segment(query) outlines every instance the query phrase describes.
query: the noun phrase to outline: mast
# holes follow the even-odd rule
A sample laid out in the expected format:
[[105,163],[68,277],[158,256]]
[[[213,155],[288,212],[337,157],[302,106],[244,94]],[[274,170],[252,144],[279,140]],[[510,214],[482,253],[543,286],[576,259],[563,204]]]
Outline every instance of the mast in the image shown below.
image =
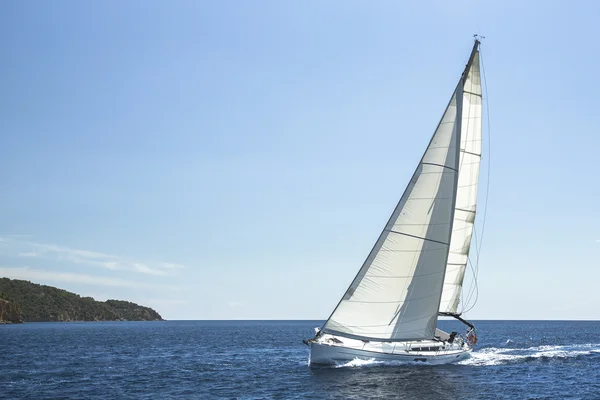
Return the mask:
[[456,202],[454,213],[453,229],[450,242],[450,247],[439,309],[440,315],[459,315],[458,308],[462,291],[462,286],[468,262],[468,257],[474,225],[476,210],[478,180],[481,157],[481,129],[482,101],[481,82],[479,62],[479,41],[476,36],[472,51],[462,76],[463,82],[463,106],[461,119],[462,125],[461,131],[460,158]]
[[[458,144],[456,147],[458,163],[457,173],[455,175],[455,187],[451,215],[451,226],[450,230],[451,234],[449,244],[451,244],[452,232],[454,227],[458,186],[460,170],[462,132],[463,100],[465,80],[471,67],[480,43],[476,36],[475,38],[473,47],[467,63],[459,81],[458,85],[461,89],[460,94],[461,99],[460,103],[460,107],[457,113],[456,123],[458,132]],[[437,308],[438,312],[435,316],[435,326],[437,326],[437,320],[444,287],[443,283],[441,284]],[[442,283],[446,280],[447,265],[450,252],[450,248],[449,246],[444,264]]]
[[438,126],[403,195],[367,258],[350,286],[324,325],[323,332],[361,339],[375,339],[381,341],[416,340],[432,338],[435,331],[443,286],[455,213],[461,145],[463,89],[466,77],[480,43],[476,39],[469,60]]

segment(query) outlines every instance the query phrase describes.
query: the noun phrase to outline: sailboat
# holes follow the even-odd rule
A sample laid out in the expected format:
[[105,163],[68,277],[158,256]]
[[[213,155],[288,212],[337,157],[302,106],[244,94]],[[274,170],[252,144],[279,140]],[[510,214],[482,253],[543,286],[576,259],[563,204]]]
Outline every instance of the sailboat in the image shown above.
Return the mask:
[[[457,362],[468,358],[477,338],[474,325],[463,319],[458,311],[469,254],[476,212],[478,181],[482,144],[482,89],[480,72],[479,41],[477,37],[465,68],[436,129],[404,193],[360,270],[322,328],[317,330],[315,337],[304,341],[310,348],[310,365],[338,364],[356,360],[417,362],[440,364]],[[453,317],[467,325],[466,334],[444,332],[437,327],[439,316]]]

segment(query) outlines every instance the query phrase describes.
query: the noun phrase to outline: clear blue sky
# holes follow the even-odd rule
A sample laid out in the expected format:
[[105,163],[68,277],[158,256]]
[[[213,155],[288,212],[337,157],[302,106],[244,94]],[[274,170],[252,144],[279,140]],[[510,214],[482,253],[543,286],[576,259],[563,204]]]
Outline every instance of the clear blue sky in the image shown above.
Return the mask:
[[360,266],[403,191],[441,115],[467,59],[475,32],[487,36],[481,50],[488,84],[492,143],[492,175],[488,216],[480,266],[480,297],[469,318],[600,319],[600,223],[599,136],[600,5],[593,1],[414,2],[322,1],[71,1],[2,3],[0,17],[0,276],[23,278],[102,299],[119,298],[151,305],[169,319],[323,319],[328,316]]

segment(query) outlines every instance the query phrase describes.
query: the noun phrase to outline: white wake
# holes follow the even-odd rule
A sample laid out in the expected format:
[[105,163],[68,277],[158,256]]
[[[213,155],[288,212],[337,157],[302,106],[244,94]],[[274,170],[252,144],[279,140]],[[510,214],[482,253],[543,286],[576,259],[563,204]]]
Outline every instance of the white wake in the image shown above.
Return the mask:
[[[525,348],[501,348],[493,347],[480,349],[472,352],[470,358],[452,365],[477,366],[488,366],[517,363],[532,360],[544,358],[570,358],[588,355],[596,355],[600,357],[600,344],[576,344],[574,345],[552,345],[537,346]],[[404,361],[383,361],[372,359],[368,360],[364,360],[356,358],[348,362],[337,364],[328,368],[340,368],[365,367],[369,366],[384,365],[384,366],[429,365],[424,363]],[[308,359],[307,365],[311,365]]]
[[377,361],[373,359],[368,360],[364,360],[356,358],[348,362],[341,364],[337,364],[336,363],[335,368],[356,367],[362,367],[364,366],[375,365],[384,363],[384,361]]
[[575,345],[536,346],[527,348],[496,348],[494,347],[477,350],[471,353],[471,358],[457,363],[463,365],[482,366],[497,365],[509,363],[516,363],[532,359],[547,358],[569,358],[587,355],[600,354],[600,344],[579,344]]

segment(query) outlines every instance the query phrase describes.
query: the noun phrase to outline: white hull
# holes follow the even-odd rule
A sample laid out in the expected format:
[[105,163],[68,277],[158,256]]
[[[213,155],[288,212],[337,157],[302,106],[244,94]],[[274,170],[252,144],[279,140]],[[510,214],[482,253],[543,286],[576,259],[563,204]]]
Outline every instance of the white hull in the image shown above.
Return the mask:
[[[315,341],[310,343],[311,350],[310,359],[310,365],[337,365],[346,363],[354,360],[417,363],[421,363],[433,365],[455,363],[466,359],[470,357],[471,348],[465,344],[460,343],[452,344],[447,344],[442,347],[439,342],[428,341],[418,342],[398,342],[386,343],[378,342],[362,343],[334,344],[323,341]],[[422,350],[429,349],[435,346],[436,350]]]

